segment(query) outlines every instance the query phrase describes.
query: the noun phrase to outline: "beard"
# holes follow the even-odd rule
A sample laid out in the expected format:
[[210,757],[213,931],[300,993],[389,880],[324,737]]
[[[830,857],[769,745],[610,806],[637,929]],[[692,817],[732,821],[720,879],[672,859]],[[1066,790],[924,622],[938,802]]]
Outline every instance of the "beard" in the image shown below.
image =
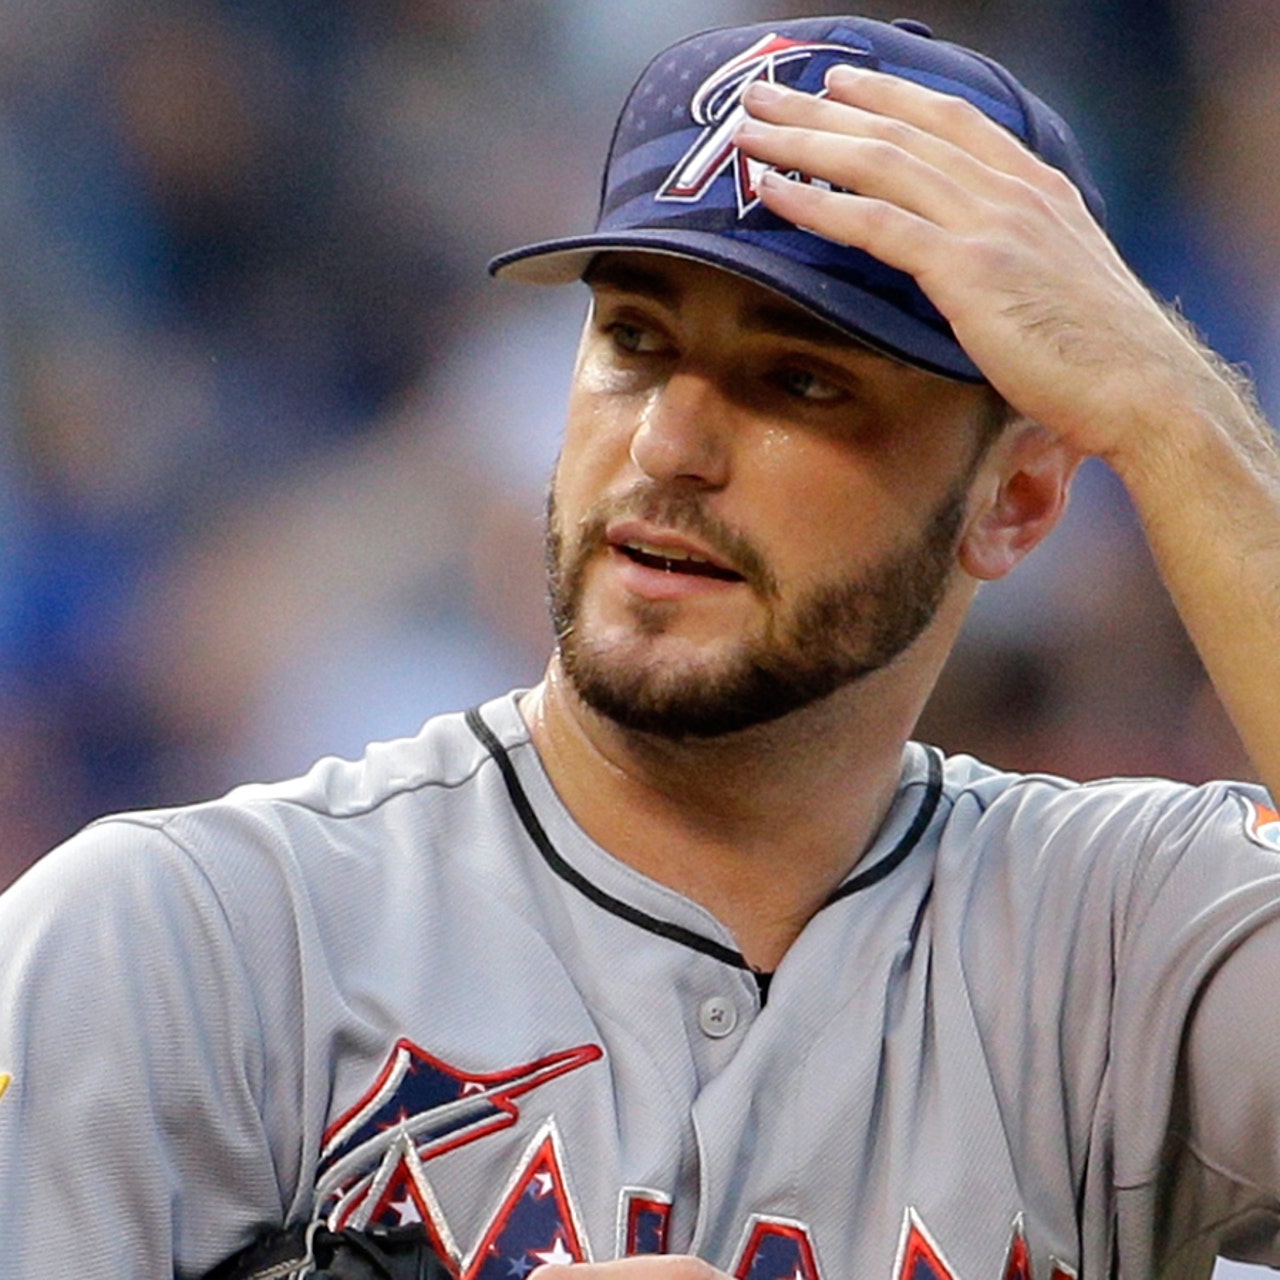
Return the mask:
[[[970,476],[965,474],[927,517],[918,535],[863,570],[807,589],[786,609],[764,556],[748,539],[707,512],[698,493],[645,481],[620,498],[602,502],[589,512],[571,549],[558,526],[553,489],[547,505],[547,550],[550,604],[561,668],[585,704],[624,728],[673,740],[718,737],[768,723],[817,702],[890,664],[920,636],[935,616],[951,578]],[[732,565],[769,609],[762,632],[743,639],[731,655],[714,664],[679,665],[659,660],[641,661],[583,633],[580,625],[586,577],[592,560],[607,550],[606,529],[612,520],[631,515],[697,538]],[[636,601],[631,608],[636,631],[643,636],[662,635],[674,610],[668,602]]]

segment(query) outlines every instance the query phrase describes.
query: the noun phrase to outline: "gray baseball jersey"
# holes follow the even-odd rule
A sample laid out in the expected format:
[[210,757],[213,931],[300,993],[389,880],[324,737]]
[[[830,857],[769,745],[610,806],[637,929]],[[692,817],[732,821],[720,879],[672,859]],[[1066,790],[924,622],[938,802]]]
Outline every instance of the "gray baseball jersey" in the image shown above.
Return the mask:
[[0,904],[0,1274],[5,1280],[196,1277],[270,1225],[322,1215],[338,1225],[422,1220],[465,1280],[518,1280],[540,1261],[691,1250],[744,1280],[1005,1280],[1206,1275],[1220,1240],[1245,1257],[1275,1261],[1280,1183],[1280,819],[1251,788],[1138,781],[1086,785],[1006,773],[910,744],[898,794],[872,846],[767,980],[747,967],[731,936],[700,907],[614,859],[577,829],[544,775],[512,696],[469,714],[433,719],[415,739],[374,746],[359,763],[326,760],[295,783],[240,788],[218,802],[100,821],[38,865]]

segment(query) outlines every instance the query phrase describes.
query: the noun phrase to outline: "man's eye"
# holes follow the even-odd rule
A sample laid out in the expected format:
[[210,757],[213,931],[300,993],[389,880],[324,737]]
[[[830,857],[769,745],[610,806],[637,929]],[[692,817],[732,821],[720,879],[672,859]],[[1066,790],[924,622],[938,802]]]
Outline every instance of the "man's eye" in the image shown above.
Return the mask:
[[659,350],[661,345],[657,336],[650,330],[634,324],[619,321],[611,324],[608,331],[615,346],[630,354],[648,354]]
[[814,402],[830,402],[844,398],[846,393],[840,386],[823,378],[809,370],[801,368],[784,369],[779,376],[779,381],[787,393],[798,398]]

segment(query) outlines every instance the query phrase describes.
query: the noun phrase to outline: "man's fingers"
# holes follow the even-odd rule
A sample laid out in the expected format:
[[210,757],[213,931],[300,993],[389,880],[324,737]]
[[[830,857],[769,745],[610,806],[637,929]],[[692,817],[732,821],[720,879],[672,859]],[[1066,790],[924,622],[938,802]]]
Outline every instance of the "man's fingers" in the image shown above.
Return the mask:
[[821,179],[860,196],[888,200],[901,209],[958,230],[987,221],[988,196],[959,182],[953,171],[941,167],[900,146],[877,137],[854,136],[825,130],[777,125],[749,119],[735,134],[735,143],[754,158],[774,165],[781,170],[797,170],[809,177]]
[[[1031,153],[1017,138],[964,100],[895,77],[848,67],[837,67],[829,75],[830,97],[821,97],[762,82],[750,87],[742,99],[754,118],[741,132],[743,148],[755,157],[903,204],[938,221],[948,221],[948,209],[976,215],[993,203],[1018,203],[1033,192],[1071,217],[1091,220],[1079,191],[1066,176]],[[931,206],[920,202],[933,196],[953,199],[964,190],[972,203]],[[909,166],[908,157],[943,177],[923,177],[925,169]],[[826,139],[826,147],[801,137],[801,130]],[[842,153],[836,140],[860,144]],[[771,134],[769,124],[792,132]],[[803,151],[803,164],[791,149]]]
[[548,1264],[538,1267],[529,1275],[528,1280],[730,1280],[727,1275],[703,1260],[692,1256],[675,1254],[634,1256],[600,1263]]
[[944,141],[990,167],[1014,177],[1032,182],[1048,167],[1023,144],[1010,129],[995,122],[967,100],[923,86],[901,77],[846,65],[832,68],[825,82],[830,99],[908,124],[925,134]]
[[[830,99],[874,115],[882,115],[911,126],[940,143],[948,144],[958,153],[979,166],[978,171],[966,167],[956,171],[971,179],[975,171],[982,175],[980,182],[990,183],[996,173],[1051,201],[1060,211],[1078,221],[1090,224],[1095,222],[1078,187],[1060,170],[1032,152],[1014,132],[966,100],[896,76],[849,66],[837,66],[826,77]],[[1002,186],[1001,195],[1013,190],[1012,186]]]
[[880,144],[885,152],[915,157],[980,189],[982,176],[990,173],[989,165],[939,135],[931,133],[907,120],[869,110],[854,103],[797,91],[761,80],[744,92],[743,103],[756,120],[833,137],[860,139]]
[[760,179],[760,194],[768,207],[785,220],[822,235],[861,248],[888,265],[915,276],[926,289],[931,264],[938,260],[944,234],[931,220],[888,201],[847,193],[838,193],[787,178],[776,172],[766,172]]

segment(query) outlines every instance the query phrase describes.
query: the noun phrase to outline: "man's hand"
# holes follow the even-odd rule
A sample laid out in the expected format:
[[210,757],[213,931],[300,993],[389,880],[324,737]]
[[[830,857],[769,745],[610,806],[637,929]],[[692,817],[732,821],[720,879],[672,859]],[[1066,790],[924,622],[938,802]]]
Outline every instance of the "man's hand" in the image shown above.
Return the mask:
[[528,1280],[731,1280],[726,1274],[701,1259],[687,1255],[644,1255],[597,1263],[584,1263],[564,1265],[550,1264],[538,1267],[529,1275]]
[[1022,413],[1040,422],[1080,451],[1118,460],[1140,432],[1159,428],[1157,406],[1216,380],[1196,345],[1129,270],[1068,179],[969,103],[889,74],[839,66],[828,75],[828,97],[820,98],[759,81],[743,99],[752,116],[735,138],[740,148],[759,160],[826,180],[843,190],[833,191],[766,173],[759,187],[764,203],[777,214],[812,231],[859,248],[916,278],[993,386]]
[[826,180],[843,190],[831,191],[766,172],[759,184],[766,206],[795,224],[859,248],[915,277],[992,385],[1020,412],[1042,424],[1078,452],[1101,455],[1117,470],[1133,498],[1164,580],[1262,780],[1280,798],[1280,454],[1243,377],[1201,344],[1183,321],[1156,301],[1122,261],[1069,180],[970,104],[893,76],[844,66],[830,71],[826,99],[759,82],[743,96],[752,117],[735,137],[742,150],[761,161]]

